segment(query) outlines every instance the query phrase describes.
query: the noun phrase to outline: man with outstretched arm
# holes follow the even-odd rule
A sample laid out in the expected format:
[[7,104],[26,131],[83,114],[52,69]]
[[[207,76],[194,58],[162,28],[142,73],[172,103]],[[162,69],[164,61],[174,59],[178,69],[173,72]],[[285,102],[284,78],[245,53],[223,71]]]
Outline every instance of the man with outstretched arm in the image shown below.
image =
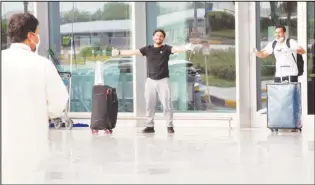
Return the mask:
[[[286,37],[286,28],[281,25],[275,27],[275,39],[271,42],[269,42],[265,48],[261,51],[257,51],[257,49],[253,49],[255,53],[258,58],[265,58],[268,56],[273,54],[276,60],[276,71],[274,81],[275,83],[279,83],[283,81],[298,82],[299,69],[298,66],[298,54],[303,55],[306,51],[300,46],[299,46],[297,41],[291,38]],[[292,129],[292,131],[297,131],[296,129]],[[268,109],[265,107],[264,111]],[[286,96],[286,93],[283,94]]]
[[147,78],[145,86],[146,113],[147,121],[147,127],[143,131],[143,133],[154,133],[154,119],[156,103],[156,95],[157,93],[162,104],[164,110],[164,114],[167,118],[167,129],[168,133],[174,133],[173,122],[173,115],[171,95],[170,85],[169,78],[169,71],[168,64],[170,55],[175,53],[182,52],[193,49],[191,44],[189,44],[183,48],[177,47],[173,47],[169,45],[163,43],[166,36],[165,31],[161,29],[156,29],[153,33],[153,45],[144,46],[140,49],[132,50],[122,50],[112,49],[112,56],[130,56],[139,55],[146,56],[147,60]]
[[[288,40],[290,38],[286,38],[286,29],[284,26],[280,25],[275,27],[275,39],[273,42],[269,42],[265,48],[261,51],[257,51],[257,49],[253,49],[255,53],[258,58],[265,58],[272,54],[274,54],[274,55],[276,59],[276,67],[275,82],[279,82],[287,80],[293,82],[298,82],[298,69],[296,61],[297,59],[297,53],[302,55],[306,52],[305,51],[302,47],[298,45],[297,41],[291,38]],[[290,47],[287,46],[287,39],[290,44]]]

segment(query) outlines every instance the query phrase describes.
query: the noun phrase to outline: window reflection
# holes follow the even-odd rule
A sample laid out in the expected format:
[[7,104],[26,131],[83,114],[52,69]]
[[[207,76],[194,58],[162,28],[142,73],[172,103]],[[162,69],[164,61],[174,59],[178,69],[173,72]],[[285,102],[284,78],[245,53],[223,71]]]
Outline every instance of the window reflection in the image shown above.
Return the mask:
[[[286,36],[297,40],[297,2],[280,2],[272,1],[270,2],[257,2],[257,6],[256,10],[260,23],[256,28],[257,38],[257,49],[259,50],[267,45],[267,43],[272,41],[274,38],[274,29],[276,25],[282,25],[286,27]],[[266,108],[266,84],[273,82],[274,77],[275,73],[275,61],[273,55],[270,56],[264,59],[256,59],[257,61],[257,109]]]
[[50,47],[54,53],[58,56],[58,61],[64,70],[70,71],[70,62],[72,57],[72,71],[73,75],[72,82],[71,112],[91,112],[91,106],[92,88],[94,84],[94,76],[95,62],[100,61],[104,62],[103,68],[104,72],[104,79],[106,84],[117,89],[119,106],[119,112],[133,112],[133,80],[132,69],[126,70],[120,68],[128,61],[132,67],[133,59],[117,58],[113,58],[109,56],[111,52],[112,47],[123,49],[130,49],[131,45],[131,2],[49,2],[50,34]]
[[33,2],[29,2],[25,1],[27,2],[1,2],[1,48],[2,50],[8,48],[10,44],[10,41],[8,40],[7,29],[8,20],[13,14],[27,12],[33,13]]
[[[155,17],[147,15],[147,26],[154,28],[161,28],[165,30],[166,34],[166,43],[175,46],[181,46],[191,42],[201,46],[192,53],[178,54],[172,55],[169,64],[173,106],[175,112],[235,112],[236,103],[235,76],[235,27],[234,2],[147,2],[149,10],[146,12],[157,12]],[[161,104],[156,109],[162,111]],[[151,35],[153,31],[152,28],[147,35]],[[149,36],[147,43],[151,43],[151,39]]]

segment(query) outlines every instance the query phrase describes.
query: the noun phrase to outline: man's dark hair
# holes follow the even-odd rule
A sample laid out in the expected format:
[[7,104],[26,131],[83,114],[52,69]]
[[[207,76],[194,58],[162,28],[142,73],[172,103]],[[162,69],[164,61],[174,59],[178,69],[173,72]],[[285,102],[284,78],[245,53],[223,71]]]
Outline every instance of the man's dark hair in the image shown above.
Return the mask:
[[282,28],[283,32],[286,32],[286,30],[285,26],[279,25],[277,25],[275,29],[280,28]]
[[153,36],[156,34],[154,33],[161,32],[163,35],[165,39],[166,35],[166,34],[164,30],[162,29],[157,29],[153,32]]
[[19,14],[15,14],[10,17],[8,25],[8,35],[11,43],[17,43],[25,41],[25,40],[27,37],[28,32],[35,32],[36,29],[39,24],[39,21],[32,14],[28,13],[17,13]]

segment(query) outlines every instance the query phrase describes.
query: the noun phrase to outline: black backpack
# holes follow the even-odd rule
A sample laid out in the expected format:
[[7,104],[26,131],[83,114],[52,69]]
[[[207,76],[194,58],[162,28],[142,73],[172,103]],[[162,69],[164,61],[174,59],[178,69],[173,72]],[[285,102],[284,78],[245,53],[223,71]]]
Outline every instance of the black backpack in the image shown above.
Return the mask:
[[[295,58],[292,52],[292,56],[297,65],[298,71],[298,76],[302,76],[304,72],[304,60],[302,56],[303,55],[301,55],[297,53],[297,61]],[[290,39],[289,37],[286,41],[286,44],[289,49],[290,47]],[[275,41],[277,40],[273,41],[272,45],[273,51],[276,45],[277,41]]]

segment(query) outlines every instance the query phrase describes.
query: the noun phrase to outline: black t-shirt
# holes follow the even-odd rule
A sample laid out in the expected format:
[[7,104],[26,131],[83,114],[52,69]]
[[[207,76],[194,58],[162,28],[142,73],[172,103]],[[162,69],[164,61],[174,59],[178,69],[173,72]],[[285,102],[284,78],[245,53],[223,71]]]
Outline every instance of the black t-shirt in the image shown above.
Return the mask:
[[171,54],[172,46],[167,45],[163,45],[160,47],[155,47],[151,45],[149,45],[140,49],[140,51],[144,57],[145,55],[147,59],[147,76],[153,80],[157,80],[165,78],[169,78],[169,69],[168,67],[169,57]]

